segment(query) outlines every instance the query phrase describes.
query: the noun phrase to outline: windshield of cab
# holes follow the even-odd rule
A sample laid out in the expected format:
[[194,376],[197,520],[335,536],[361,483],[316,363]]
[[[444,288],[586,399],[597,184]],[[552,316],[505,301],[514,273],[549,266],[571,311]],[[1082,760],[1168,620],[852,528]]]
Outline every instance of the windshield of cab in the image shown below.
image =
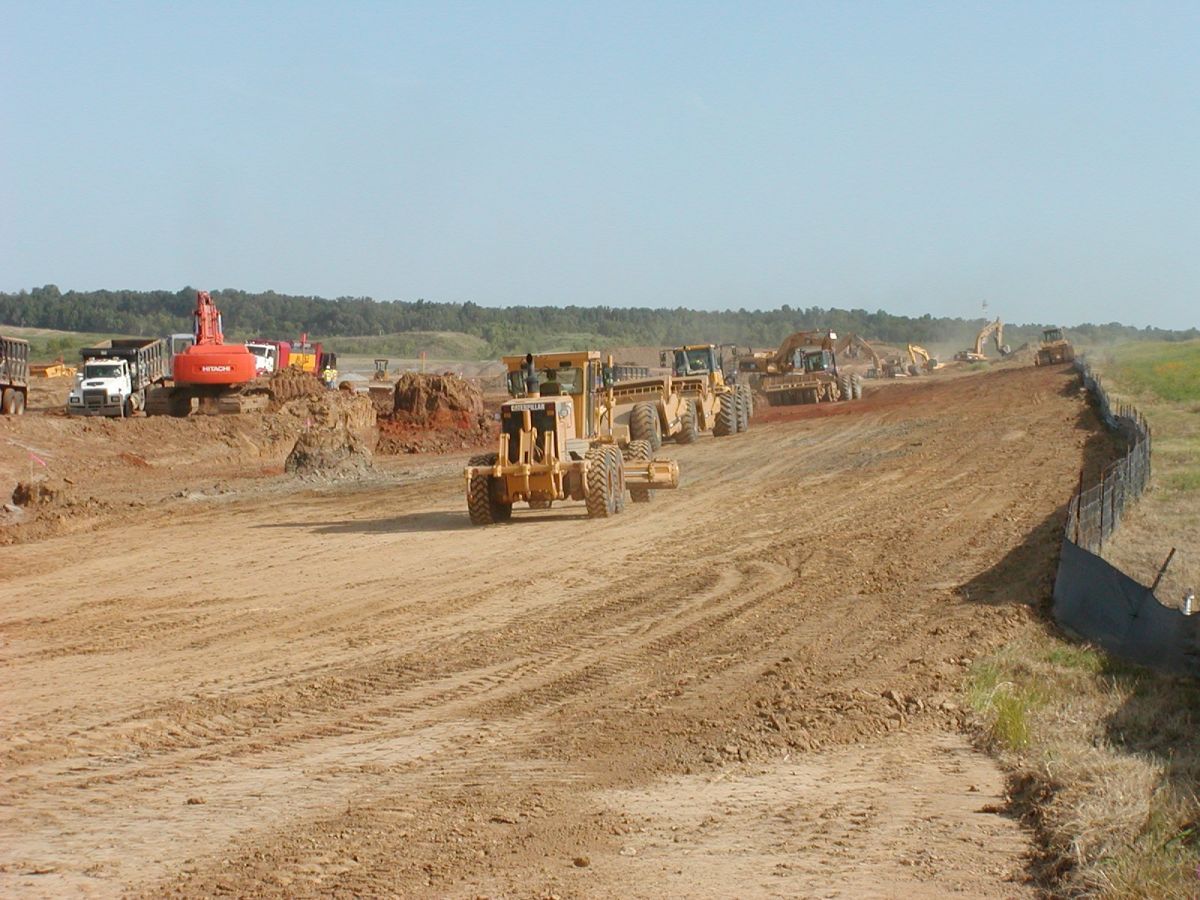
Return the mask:
[[675,351],[674,367],[676,375],[706,374],[712,371],[711,349],[706,347],[686,350],[681,349]]
[[1046,342],[1047,341],[1056,341],[1062,339],[1062,332],[1058,329],[1051,329],[1044,332]]
[[823,350],[805,354],[804,361],[804,369],[808,372],[818,372],[826,370],[831,362],[828,351]]
[[247,346],[251,353],[259,357],[268,358],[271,356],[271,351],[273,348],[269,345],[262,345],[248,344]]
[[108,364],[89,364],[85,366],[85,373],[84,377],[87,379],[100,379],[117,378],[122,375],[120,364],[106,363]]
[[[578,395],[585,393],[582,367],[556,367],[536,370],[541,396],[552,396],[565,394]],[[510,396],[517,397],[527,396],[524,370],[508,373],[508,385]]]

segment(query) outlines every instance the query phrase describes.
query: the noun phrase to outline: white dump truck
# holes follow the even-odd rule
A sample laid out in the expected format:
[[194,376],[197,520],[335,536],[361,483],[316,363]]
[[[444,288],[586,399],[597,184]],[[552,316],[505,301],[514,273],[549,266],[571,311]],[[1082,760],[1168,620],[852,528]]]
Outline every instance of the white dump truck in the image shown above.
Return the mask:
[[67,409],[71,415],[112,416],[128,417],[145,408],[147,388],[163,382],[169,375],[168,345],[162,338],[128,338],[106,341],[99,345],[81,350],[82,365],[76,375],[76,382],[69,395]]

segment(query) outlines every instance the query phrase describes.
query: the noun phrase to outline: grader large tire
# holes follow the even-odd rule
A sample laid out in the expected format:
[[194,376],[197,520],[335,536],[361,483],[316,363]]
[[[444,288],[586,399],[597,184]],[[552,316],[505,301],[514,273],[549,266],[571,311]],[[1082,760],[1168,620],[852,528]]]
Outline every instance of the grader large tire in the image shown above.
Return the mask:
[[719,402],[719,407],[713,429],[714,436],[726,436],[736,433],[738,429],[738,406],[735,394],[731,392],[721,395]]
[[851,376],[851,381],[852,399],[858,400],[862,399],[864,386],[862,376],[857,373]]
[[657,450],[661,445],[662,441],[661,426],[656,407],[651,403],[639,403],[634,406],[630,415],[630,434],[631,440],[648,442],[653,450]]
[[[467,491],[468,513],[472,524],[479,526],[501,523],[511,519],[512,505],[503,503],[495,499],[492,492],[491,476],[486,474],[476,474],[471,477]],[[496,454],[484,454],[469,458],[469,466],[493,466],[496,461]]]
[[621,449],[614,444],[607,447],[610,457],[610,463],[617,475],[617,486],[615,508],[616,513],[620,513],[625,510],[627,503],[627,490],[625,479],[624,461]]
[[739,389],[735,389],[734,393],[737,422],[737,430],[739,433],[747,431],[749,427],[749,418],[748,401],[744,393]]
[[754,394],[749,384],[739,384],[736,389],[742,393],[745,399],[745,403],[747,418],[747,423],[754,413]]
[[839,400],[846,401],[853,399],[851,378],[849,374],[839,374],[837,380],[837,385],[840,396]]
[[607,444],[590,447],[585,457],[588,462],[586,506],[589,518],[604,518],[614,516],[619,512],[618,499],[621,486],[619,482],[623,474],[614,464],[612,450]]
[[[646,461],[652,458],[653,450],[649,442],[642,440],[634,440],[621,451],[625,460]],[[645,503],[651,500],[653,493],[649,487],[638,485],[629,485],[630,500],[635,503]]]
[[685,402],[683,410],[680,415],[681,429],[676,439],[679,444],[690,444],[695,442],[699,436],[697,409],[694,400],[689,399]]

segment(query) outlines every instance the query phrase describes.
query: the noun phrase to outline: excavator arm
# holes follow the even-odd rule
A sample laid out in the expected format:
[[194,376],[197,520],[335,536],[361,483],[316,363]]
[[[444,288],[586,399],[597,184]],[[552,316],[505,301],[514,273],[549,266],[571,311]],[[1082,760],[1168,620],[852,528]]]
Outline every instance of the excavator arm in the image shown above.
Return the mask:
[[870,343],[855,333],[850,333],[841,338],[832,348],[835,354],[840,356],[853,347],[867,354],[871,359],[877,372],[884,372],[884,362]]
[[769,362],[768,367],[774,367],[774,371],[783,372],[791,371],[793,367],[792,362],[795,351],[804,348],[815,348],[832,350],[836,334],[824,331],[800,331],[789,335],[782,343]]

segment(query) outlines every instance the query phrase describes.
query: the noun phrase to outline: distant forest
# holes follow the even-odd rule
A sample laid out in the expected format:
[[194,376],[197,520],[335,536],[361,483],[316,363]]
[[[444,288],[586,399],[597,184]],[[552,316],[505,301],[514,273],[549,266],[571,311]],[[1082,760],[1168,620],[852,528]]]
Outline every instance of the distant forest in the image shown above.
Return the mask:
[[[771,347],[794,330],[830,329],[888,343],[930,344],[952,342],[967,346],[985,320],[898,316],[879,310],[784,306],[773,310],[734,309],[719,311],[609,307],[484,307],[474,303],[385,302],[362,297],[329,299],[225,289],[211,292],[222,312],[228,336],[239,339],[252,337],[291,338],[305,331],[315,339],[380,336],[406,332],[461,332],[482,340],[486,357],[529,350],[581,349],[587,346],[667,346],[682,342],[708,342]],[[83,332],[155,336],[190,330],[196,290],[61,292],[54,284],[16,293],[0,293],[0,324]],[[1182,340],[1200,337],[1197,328],[1182,331],[1103,324],[1044,323],[1065,325],[1076,340],[1087,342],[1138,339]],[[1006,324],[1005,341],[1014,347],[1038,337],[1042,323]]]

